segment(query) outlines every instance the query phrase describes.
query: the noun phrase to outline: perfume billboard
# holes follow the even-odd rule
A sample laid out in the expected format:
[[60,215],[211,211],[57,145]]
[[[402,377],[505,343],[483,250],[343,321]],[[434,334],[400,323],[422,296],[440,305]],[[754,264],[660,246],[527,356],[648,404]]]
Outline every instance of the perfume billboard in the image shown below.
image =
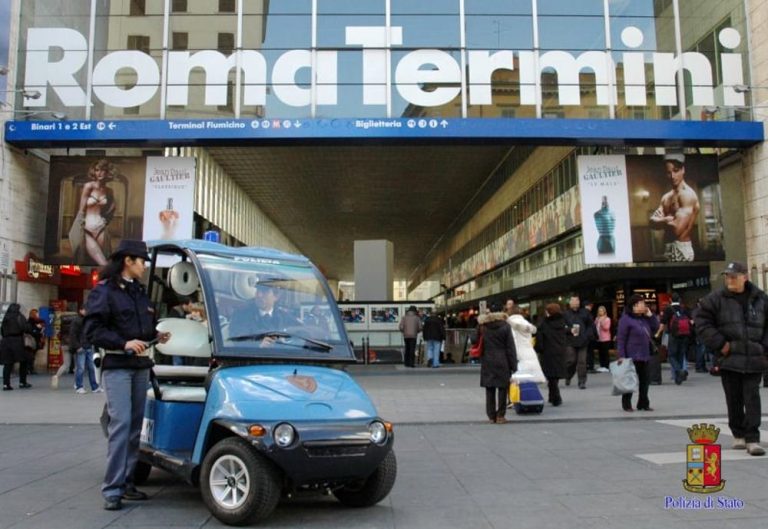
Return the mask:
[[632,246],[630,234],[630,218],[625,157],[620,155],[608,155],[606,156],[579,156],[577,160],[582,212],[582,229],[583,233],[585,264],[629,263],[633,261]]
[[51,158],[45,241],[45,260],[46,264],[104,265],[121,239],[180,239],[193,237],[193,223],[195,172],[195,159],[178,157],[77,157],[55,156]]
[[[585,260],[586,264],[644,262],[701,262],[724,259],[722,213],[718,166],[716,156],[669,153],[662,156],[588,156],[578,157],[581,189]],[[587,177],[587,168],[616,174]],[[613,183],[602,187],[593,182],[604,181]],[[607,208],[603,207],[603,196],[607,197]],[[630,243],[632,247],[628,254],[626,246]]]
[[195,158],[187,157],[146,157],[146,172],[143,235],[144,240],[175,240],[192,238],[194,233],[193,217],[195,184]]

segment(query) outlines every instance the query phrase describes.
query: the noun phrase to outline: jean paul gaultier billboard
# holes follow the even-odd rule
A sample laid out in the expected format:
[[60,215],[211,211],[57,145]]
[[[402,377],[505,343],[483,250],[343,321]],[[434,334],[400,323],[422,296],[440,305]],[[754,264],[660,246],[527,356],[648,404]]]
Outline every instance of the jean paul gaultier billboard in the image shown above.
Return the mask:
[[[640,27],[628,26],[619,35],[625,51],[599,50],[576,52],[561,50],[482,50],[461,48],[461,54],[437,48],[409,50],[408,36],[403,27],[345,26],[343,50],[291,49],[276,55],[245,48],[226,55],[216,50],[169,51],[158,58],[139,50],[116,50],[96,58],[85,34],[75,29],[60,27],[35,27],[27,29],[24,89],[40,91],[40,98],[25,100],[25,107],[50,107],[53,93],[65,107],[87,107],[89,91],[93,100],[119,109],[144,105],[161,93],[165,95],[163,107],[189,105],[192,71],[205,71],[204,106],[228,105],[231,94],[240,93],[245,106],[266,106],[270,93],[284,106],[339,105],[340,76],[346,81],[348,72],[340,72],[340,54],[347,50],[361,50],[360,81],[363,105],[386,105],[391,98],[390,86],[409,104],[421,107],[443,107],[460,96],[471,105],[491,105],[493,97],[493,75],[500,70],[512,71],[519,86],[519,105],[541,104],[541,74],[547,72],[557,73],[557,95],[560,106],[582,105],[582,74],[593,73],[597,106],[617,105],[619,92],[626,106],[678,106],[677,76],[685,70],[691,76],[691,96],[687,104],[701,105],[745,106],[743,87],[745,80],[742,54],[732,52],[741,45],[742,37],[735,28],[720,29],[717,35],[721,53],[715,55],[722,92],[715,98],[714,65],[706,54],[690,51],[679,54],[641,50],[645,37]],[[117,80],[128,71],[135,77],[130,86]],[[231,72],[238,72],[235,90],[228,89]],[[651,83],[647,73],[649,64],[654,74]],[[393,75],[387,74],[390,60],[393,64]],[[312,72],[312,82],[307,82],[306,72]],[[647,84],[654,85],[650,99]]]
[[663,156],[628,156],[618,155],[578,156],[578,163],[585,264],[601,264],[661,261],[684,263],[696,261],[703,262],[724,259],[722,212],[717,157],[670,152]]

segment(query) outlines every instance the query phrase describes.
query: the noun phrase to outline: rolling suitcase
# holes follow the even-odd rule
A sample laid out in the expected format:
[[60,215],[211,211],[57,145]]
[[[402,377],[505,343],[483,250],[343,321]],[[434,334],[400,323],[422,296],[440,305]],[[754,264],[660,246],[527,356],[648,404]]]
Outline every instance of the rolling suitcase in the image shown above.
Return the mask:
[[520,396],[520,400],[514,404],[515,410],[517,414],[524,414],[533,413],[537,414],[542,413],[544,406],[544,399],[536,383],[532,382],[522,382],[519,384]]

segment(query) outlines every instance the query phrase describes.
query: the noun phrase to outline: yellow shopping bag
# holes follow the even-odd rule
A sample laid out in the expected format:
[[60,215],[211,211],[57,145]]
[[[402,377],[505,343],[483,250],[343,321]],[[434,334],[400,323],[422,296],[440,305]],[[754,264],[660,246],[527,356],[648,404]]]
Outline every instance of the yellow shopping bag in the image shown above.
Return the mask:
[[520,400],[520,386],[515,382],[511,382],[509,388],[509,403],[512,404],[518,403]]

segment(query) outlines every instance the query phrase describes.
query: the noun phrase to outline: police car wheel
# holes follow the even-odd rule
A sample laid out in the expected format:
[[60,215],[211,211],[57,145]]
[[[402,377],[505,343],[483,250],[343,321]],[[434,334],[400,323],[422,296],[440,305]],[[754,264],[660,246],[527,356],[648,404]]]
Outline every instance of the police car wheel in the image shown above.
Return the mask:
[[343,504],[350,507],[369,507],[383,500],[390,492],[395,482],[397,471],[397,463],[394,451],[390,451],[371,476],[361,483],[348,485],[333,492],[337,499]]
[[245,525],[259,521],[270,515],[277,505],[280,495],[278,473],[274,466],[241,439],[232,437],[218,442],[208,453],[203,460],[200,484],[203,500],[213,515],[220,521],[229,525]]
[[138,461],[134,470],[133,477],[133,485],[143,485],[148,479],[150,475],[153,466],[148,463],[142,461]]

